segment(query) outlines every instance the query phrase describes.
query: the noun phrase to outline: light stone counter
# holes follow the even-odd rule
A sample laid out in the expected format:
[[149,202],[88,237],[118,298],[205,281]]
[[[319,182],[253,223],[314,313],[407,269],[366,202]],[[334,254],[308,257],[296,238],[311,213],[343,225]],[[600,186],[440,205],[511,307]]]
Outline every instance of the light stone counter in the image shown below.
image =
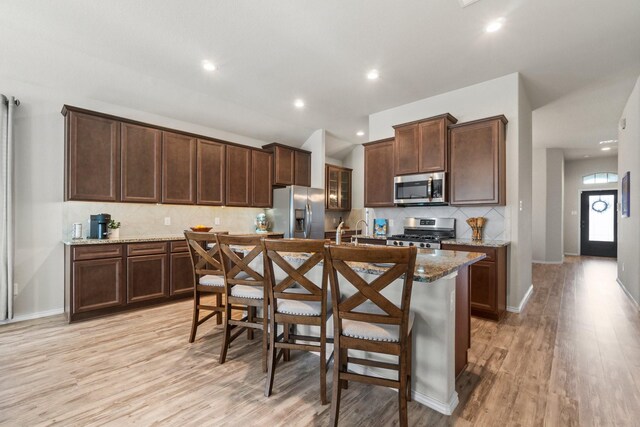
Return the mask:
[[68,246],[85,245],[108,244],[135,243],[143,242],[166,241],[172,241],[183,240],[185,239],[184,235],[167,235],[161,236],[126,236],[116,239],[90,239],[86,238],[80,239],[71,239],[63,240],[63,244]]
[[459,239],[448,239],[441,242],[443,244],[455,245],[466,246],[493,247],[501,247],[510,245],[510,241],[500,240],[493,240],[489,239],[485,240]]

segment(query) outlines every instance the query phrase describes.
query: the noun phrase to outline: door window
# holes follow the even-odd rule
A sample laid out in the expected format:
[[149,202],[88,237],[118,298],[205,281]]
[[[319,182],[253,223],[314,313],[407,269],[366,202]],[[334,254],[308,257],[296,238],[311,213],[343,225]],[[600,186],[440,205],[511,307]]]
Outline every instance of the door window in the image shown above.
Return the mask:
[[589,241],[614,242],[614,206],[615,204],[614,195],[589,195]]

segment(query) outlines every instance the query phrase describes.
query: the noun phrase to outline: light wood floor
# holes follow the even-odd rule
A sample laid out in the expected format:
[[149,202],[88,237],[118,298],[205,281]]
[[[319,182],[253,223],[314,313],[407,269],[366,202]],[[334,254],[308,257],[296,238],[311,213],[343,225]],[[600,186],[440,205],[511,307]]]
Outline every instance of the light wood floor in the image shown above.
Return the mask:
[[[310,425],[328,425],[330,406],[320,406],[318,395],[317,357],[295,352],[292,361],[279,366],[272,398],[263,397],[263,379],[260,363],[260,340],[239,339],[230,350],[227,364],[217,365],[221,331],[205,324],[194,344],[187,343],[192,305],[186,302],[69,325],[60,317],[0,326],[0,425],[130,425]],[[534,294],[521,315],[509,314],[500,324],[473,319],[471,363],[458,382],[460,403],[453,416],[445,417],[414,402],[409,405],[409,425],[497,426],[502,425],[640,425],[640,317],[615,281],[616,271],[614,260],[572,257],[561,266],[534,265]],[[397,425],[397,399],[394,390],[354,384],[343,393],[341,426]]]

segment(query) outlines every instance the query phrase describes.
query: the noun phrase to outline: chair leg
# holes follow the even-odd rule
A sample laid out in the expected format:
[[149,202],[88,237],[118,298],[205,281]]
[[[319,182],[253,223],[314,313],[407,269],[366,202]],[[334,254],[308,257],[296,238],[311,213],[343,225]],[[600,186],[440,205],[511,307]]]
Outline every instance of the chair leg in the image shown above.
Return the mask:
[[412,377],[412,331],[410,331],[408,339],[408,347],[407,351],[405,355],[406,359],[407,371],[406,379],[407,377],[407,385],[406,389],[407,395],[407,401],[410,402],[412,401],[411,381]]
[[[347,372],[348,370],[348,349],[344,348],[346,349],[340,349],[340,355],[341,371],[343,372]],[[342,388],[344,389],[348,389],[348,381],[346,380],[341,380]]]
[[[222,302],[222,294],[218,293],[216,295],[216,306],[221,308],[223,307]],[[219,311],[216,316],[216,323],[217,325],[221,325],[222,323],[222,313],[223,312]]]
[[338,426],[339,415],[342,386],[342,382],[340,379],[340,373],[342,365],[342,357],[344,353],[338,348],[338,344],[335,344],[334,351],[333,383],[332,386],[332,395],[331,408],[330,425],[336,427]]
[[266,300],[263,306],[263,316],[262,322],[263,326],[262,341],[262,358],[263,372],[267,372],[267,355],[269,347],[270,339],[270,335],[274,335],[273,333],[269,334],[269,321],[268,306]]
[[[271,333],[269,336],[268,366],[268,369],[265,383],[265,387],[264,396],[269,397],[272,393],[272,391],[276,367],[277,351],[275,345],[275,338],[277,334]],[[272,320],[270,323],[271,329],[272,331],[277,330],[277,324]]]
[[326,389],[327,362],[326,355],[326,323],[321,325],[320,338],[320,382],[321,404],[325,405],[327,404]]
[[407,427],[407,391],[406,393],[407,386],[407,382],[406,365],[403,361],[400,368],[400,384],[398,392],[399,402],[399,423],[401,427]]
[[[255,311],[255,307],[249,306],[247,308],[247,316],[248,322],[254,323]],[[254,336],[254,332],[253,328],[247,328],[247,339],[249,340],[253,340]]]
[[231,318],[231,305],[227,304],[225,308],[224,326],[223,339],[221,351],[219,359],[219,363],[221,364],[225,363],[227,351],[230,343],[230,328],[229,321]]
[[189,343],[193,343],[195,339],[199,318],[199,311],[198,307],[200,302],[200,294],[197,290],[194,293],[194,305],[192,323],[191,332],[190,334]]
[[[283,335],[284,342],[289,342],[290,332],[290,325],[286,323],[284,324],[283,325],[283,329],[284,337]],[[283,349],[284,353],[283,361],[287,362],[290,361],[290,350],[288,349]]]

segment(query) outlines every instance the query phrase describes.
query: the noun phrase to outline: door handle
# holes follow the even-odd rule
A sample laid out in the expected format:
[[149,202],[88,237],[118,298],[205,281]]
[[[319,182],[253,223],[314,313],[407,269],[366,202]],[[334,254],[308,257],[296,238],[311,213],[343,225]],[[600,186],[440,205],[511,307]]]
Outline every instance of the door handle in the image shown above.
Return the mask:
[[311,228],[312,216],[312,212],[309,204],[307,202],[306,209],[305,232],[305,238],[310,238]]
[[432,198],[432,193],[433,195],[432,186],[433,178],[431,177],[429,177],[427,184],[427,197],[430,201]]

